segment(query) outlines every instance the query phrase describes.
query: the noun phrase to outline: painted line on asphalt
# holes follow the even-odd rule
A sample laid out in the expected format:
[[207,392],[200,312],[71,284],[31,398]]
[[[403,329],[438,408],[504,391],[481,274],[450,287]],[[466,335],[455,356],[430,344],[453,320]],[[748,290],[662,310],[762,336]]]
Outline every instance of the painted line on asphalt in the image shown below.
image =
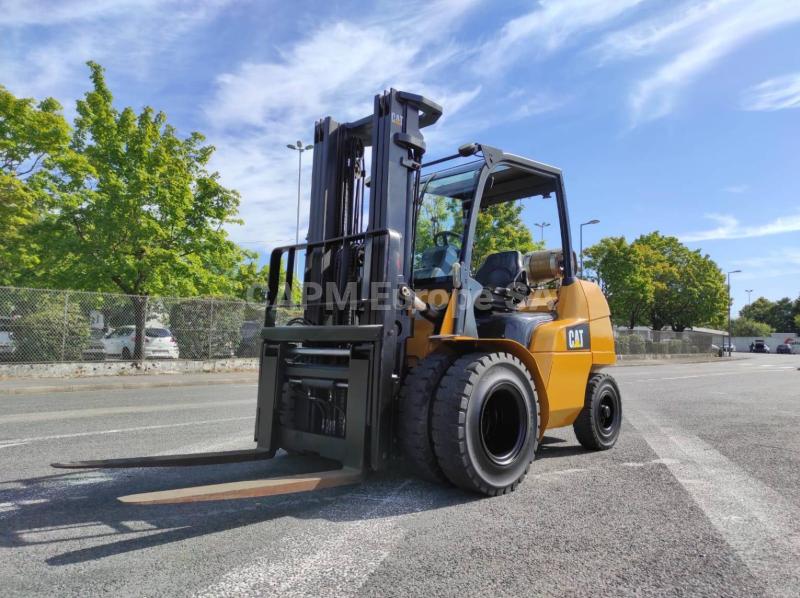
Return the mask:
[[800,583],[800,572],[796,565],[800,558],[800,510],[770,487],[752,476],[701,439],[677,428],[660,424],[641,411],[628,407],[625,415],[687,492],[753,575],[768,587],[767,596],[795,596]]
[[264,557],[228,572],[215,583],[198,592],[195,597],[260,596],[299,597],[320,595],[341,597],[355,595],[371,575],[405,537],[405,532],[399,524],[402,503],[413,502],[415,512],[420,508],[419,498],[413,493],[403,497],[405,488],[412,482],[406,480],[393,488],[371,508],[363,513],[356,512],[362,508],[364,499],[375,500],[374,495],[358,497],[364,490],[357,491],[325,510],[320,518],[330,520],[310,528],[305,528],[280,540],[283,547],[280,560]]
[[76,419],[82,419],[86,417],[148,413],[160,412],[202,409],[250,404],[254,406],[256,402],[255,398],[192,403],[173,403],[158,405],[135,406],[108,408],[97,408],[15,414],[0,417],[0,424],[19,423],[29,423],[53,420]]
[[[725,372],[720,372],[701,374],[686,375],[682,376],[659,377],[643,378],[636,379],[628,378],[619,380],[626,382],[643,382],[660,381],[681,380],[702,378],[709,377],[728,376],[741,373],[737,371],[727,371]],[[768,366],[774,368],[769,370],[760,370],[760,373],[781,372],[790,369],[795,369],[792,367],[782,367]]]
[[70,384],[64,379],[60,385],[48,385],[9,387],[0,386],[0,397],[25,395],[46,394],[69,392],[93,392],[113,390],[138,390],[156,388],[172,388],[225,385],[234,387],[257,386],[257,383],[241,383],[239,378],[233,379],[218,379],[199,381],[159,381],[137,382],[119,382],[83,384]]
[[153,430],[219,423],[246,420],[252,420],[253,416],[244,416],[242,417],[227,418],[177,423],[114,429],[55,435],[4,440],[0,440],[0,449],[35,442],[103,435]]

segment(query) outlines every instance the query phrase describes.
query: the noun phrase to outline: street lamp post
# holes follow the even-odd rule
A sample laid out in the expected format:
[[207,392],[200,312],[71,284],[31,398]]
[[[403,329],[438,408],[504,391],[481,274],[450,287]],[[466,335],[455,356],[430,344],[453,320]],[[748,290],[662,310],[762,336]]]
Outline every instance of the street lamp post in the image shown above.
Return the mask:
[[287,148],[298,152],[298,178],[297,201],[296,232],[296,244],[299,244],[299,229],[300,213],[301,191],[302,161],[302,155],[304,151],[313,149],[313,145],[305,145],[299,140],[294,144],[287,144]]
[[750,305],[751,301],[751,294],[753,291],[753,289],[746,289],[745,292],[747,293],[748,297],[748,305]]
[[544,228],[550,226],[550,223],[546,222],[542,222],[540,223],[534,223],[534,225],[540,228],[541,232],[541,242],[544,243]]
[[732,351],[731,349],[732,345],[732,332],[731,309],[732,300],[731,295],[731,287],[730,278],[731,274],[740,273],[743,271],[739,270],[735,270],[733,271],[728,271],[727,274],[728,307],[728,354],[730,355]]
[[583,278],[583,226],[598,224],[600,221],[596,219],[591,220],[581,224],[580,225],[580,278]]

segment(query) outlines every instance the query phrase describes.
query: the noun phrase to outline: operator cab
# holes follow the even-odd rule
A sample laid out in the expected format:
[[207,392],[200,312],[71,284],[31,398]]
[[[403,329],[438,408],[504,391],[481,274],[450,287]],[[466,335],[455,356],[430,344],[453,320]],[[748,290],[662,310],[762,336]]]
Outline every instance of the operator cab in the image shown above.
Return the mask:
[[[568,224],[559,171],[551,167],[477,145],[485,158],[425,175],[421,181],[415,229],[413,288],[418,291],[438,289],[450,291],[456,286],[463,288],[468,299],[463,316],[463,334],[483,338],[510,338],[527,346],[537,325],[553,320],[557,290],[563,281],[565,270],[561,255],[566,251],[570,253]],[[561,223],[561,249],[543,252],[543,243],[535,241],[529,226],[531,218],[539,218],[546,207],[552,212],[546,215],[556,226]],[[575,267],[572,263],[568,273],[570,280]],[[502,228],[514,222],[514,230]]]

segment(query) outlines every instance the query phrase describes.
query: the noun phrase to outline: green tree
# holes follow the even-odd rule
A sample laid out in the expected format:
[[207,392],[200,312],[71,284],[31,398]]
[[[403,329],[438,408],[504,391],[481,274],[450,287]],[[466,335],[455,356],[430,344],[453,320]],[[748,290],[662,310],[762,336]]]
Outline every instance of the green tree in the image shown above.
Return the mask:
[[415,246],[421,250],[434,246],[434,234],[443,231],[451,231],[460,234],[463,229],[461,225],[461,203],[440,195],[426,194],[423,202],[420,206],[417,218],[415,236]]
[[760,297],[743,307],[740,311],[740,316],[746,318],[760,322],[767,323],[770,318],[771,311],[774,303],[764,297]]
[[727,294],[723,274],[710,257],[689,249],[676,239],[654,232],[641,236],[629,245],[622,237],[606,238],[586,250],[588,267],[598,273],[599,282],[608,299],[614,320],[632,327],[646,321],[657,331],[668,325],[677,332],[692,326],[708,325],[717,327],[723,325],[727,308]]
[[773,302],[764,297],[760,297],[740,310],[740,315],[767,324],[777,332],[785,332],[800,331],[795,320],[796,315],[800,314],[800,298],[793,302],[788,296]]
[[719,327],[724,324],[728,301],[724,276],[718,266],[709,256],[701,254],[699,250],[691,251],[675,237],[663,236],[656,231],[638,238],[633,244],[642,248],[645,253],[646,267],[650,270],[654,283],[654,294],[650,312],[650,323],[653,330],[669,326],[676,331],[683,331],[688,327],[705,325]]
[[[260,268],[255,260],[251,259],[238,267],[232,277],[235,285],[234,297],[248,302],[261,303],[266,302],[268,295],[269,276],[270,270],[269,264],[265,264]],[[300,279],[294,278],[292,286],[291,303],[302,304],[302,265],[296,269],[296,274]],[[283,292],[286,276],[285,263],[281,263],[279,275],[279,292]]]
[[[472,272],[478,269],[487,255],[503,251],[516,250],[525,253],[542,248],[542,244],[534,241],[530,230],[521,219],[522,205],[518,202],[509,201],[497,204],[482,209],[479,213],[472,252]],[[445,197],[427,193],[418,213],[415,243],[417,258],[425,248],[433,246],[435,233],[449,231],[462,236],[464,224],[463,202]]]
[[70,150],[53,162],[55,167],[48,175],[43,185],[49,197],[51,213],[40,231],[48,237],[47,266],[57,284],[79,289],[120,291],[132,296],[138,340],[135,355],[141,356],[147,297],[152,294],[171,295],[229,295],[237,290],[231,274],[247,255],[228,238],[224,225],[235,222],[239,204],[239,194],[220,185],[218,173],[209,171],[207,165],[215,148],[204,144],[204,137],[195,131],[183,139],[168,122],[165,114],[146,107],[137,115],[132,108],[116,109],[100,65],[89,62],[93,87],[78,104]]
[[472,256],[473,272],[478,269],[487,255],[503,251],[516,250],[525,253],[542,248],[541,243],[533,241],[531,230],[523,223],[521,216],[523,207],[520,202],[509,201],[492,205],[481,210],[478,217]]
[[768,324],[744,317],[740,317],[733,320],[731,324],[732,332],[733,336],[740,337],[765,337],[770,335],[775,331]]
[[799,313],[794,316],[794,320],[795,332],[800,333],[800,313]]
[[640,248],[627,243],[624,237],[608,237],[585,250],[587,267],[597,273],[598,281],[608,301],[614,321],[625,324],[630,328],[642,323],[653,301],[654,284],[646,265],[643,253]]
[[51,97],[36,104],[33,99],[19,99],[0,85],[0,284],[32,284],[29,278],[37,262],[36,255],[37,246],[29,233],[29,227],[37,221],[42,207],[36,186],[31,184],[31,180],[43,167],[50,156],[57,155],[65,149],[69,139],[69,127],[61,112],[61,106]]
[[793,303],[790,298],[785,297],[776,301],[773,306],[768,322],[778,332],[790,332],[794,330],[794,320]]

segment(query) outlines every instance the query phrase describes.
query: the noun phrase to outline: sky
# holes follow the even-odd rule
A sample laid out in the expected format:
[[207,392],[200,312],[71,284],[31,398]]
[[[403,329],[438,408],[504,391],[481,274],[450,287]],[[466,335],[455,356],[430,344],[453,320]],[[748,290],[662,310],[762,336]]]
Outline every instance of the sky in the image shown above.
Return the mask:
[[[623,235],[630,240],[656,229],[710,255],[724,271],[741,269],[731,280],[735,311],[759,295],[773,299],[800,294],[800,4],[797,0],[567,0],[551,1],[407,0],[403,2],[195,0],[43,1],[0,0],[0,83],[20,97],[57,97],[71,120],[75,101],[89,88],[87,59],[102,63],[117,105],[162,109],[183,134],[200,130],[217,149],[212,163],[225,184],[241,192],[243,226],[231,226],[231,238],[265,257],[272,247],[295,241],[297,154],[284,146],[297,140],[312,141],[314,121],[328,115],[343,122],[370,114],[373,95],[391,87],[425,95],[444,106],[443,120],[425,131],[429,159],[450,154],[462,143],[477,141],[560,167],[564,171],[575,245],[580,223],[597,218],[601,223],[583,229],[586,247],[604,236]],[[310,152],[304,165],[302,222],[307,222]],[[555,244],[558,227],[545,228],[545,239]],[[538,220],[535,207],[524,212],[529,225]]]

